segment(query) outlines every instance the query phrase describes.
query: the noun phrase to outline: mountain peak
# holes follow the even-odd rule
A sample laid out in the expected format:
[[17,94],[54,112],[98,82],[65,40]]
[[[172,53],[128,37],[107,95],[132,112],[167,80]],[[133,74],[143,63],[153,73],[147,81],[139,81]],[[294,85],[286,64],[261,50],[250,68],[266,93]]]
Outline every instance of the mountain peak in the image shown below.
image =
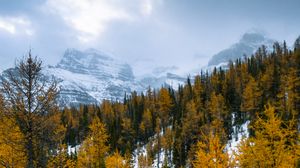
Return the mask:
[[265,35],[257,32],[248,32],[244,34],[240,40],[240,42],[249,43],[256,43],[260,42],[265,41],[266,38]]
[[73,48],[70,48],[66,50],[61,61],[65,61],[63,60],[66,59],[69,61],[73,61],[75,60],[79,62],[79,63],[83,63],[79,61],[85,60],[96,59],[110,60],[113,60],[113,56],[110,54],[100,51],[96,49],[90,48],[83,51],[78,50]]
[[103,52],[101,52],[95,49],[90,49],[82,51],[75,49],[71,48],[66,50],[62,58],[56,67],[69,70],[74,72],[75,70],[77,73],[79,69],[81,73],[88,73],[89,71],[98,70],[102,68],[107,68],[109,63],[113,63],[118,65],[122,63],[118,63],[120,62],[114,60],[110,55]]
[[83,103],[88,104],[102,101],[102,99],[107,99],[112,100],[117,99],[121,100],[123,97],[125,92],[130,92],[133,90],[142,90],[142,86],[138,84],[135,80],[131,67],[127,64],[115,59],[111,55],[95,49],[89,49],[81,51],[79,50],[70,48],[66,50],[60,62],[54,67],[48,67],[44,72],[49,76],[53,76],[59,80],[60,82],[61,91],[59,99],[60,104],[74,104]]
[[242,35],[240,40],[229,48],[221,51],[213,56],[210,60],[208,64],[208,66],[214,66],[227,64],[229,60],[233,61],[246,55],[247,56],[251,56],[257,49],[263,45],[264,45],[268,48],[272,48],[273,44],[276,41],[272,39],[267,37],[264,32],[253,30],[255,31],[249,31]]

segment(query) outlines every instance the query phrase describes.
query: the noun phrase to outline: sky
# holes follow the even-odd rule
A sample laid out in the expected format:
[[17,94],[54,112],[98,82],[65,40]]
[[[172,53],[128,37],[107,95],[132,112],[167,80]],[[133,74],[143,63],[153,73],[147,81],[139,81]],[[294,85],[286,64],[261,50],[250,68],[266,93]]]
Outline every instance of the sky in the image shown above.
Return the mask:
[[31,49],[33,54],[41,58],[45,64],[54,65],[59,62],[66,48],[75,48],[81,50],[92,48],[113,54],[115,58],[128,63],[132,66],[135,75],[139,76],[161,68],[177,69],[178,73],[185,73],[194,68],[202,67],[206,65],[211,56],[237,42],[245,32],[255,29],[263,31],[270,37],[279,41],[286,40],[290,46],[300,33],[300,0],[294,0],[175,0],[0,0],[0,70],[14,66],[15,60],[21,58]]

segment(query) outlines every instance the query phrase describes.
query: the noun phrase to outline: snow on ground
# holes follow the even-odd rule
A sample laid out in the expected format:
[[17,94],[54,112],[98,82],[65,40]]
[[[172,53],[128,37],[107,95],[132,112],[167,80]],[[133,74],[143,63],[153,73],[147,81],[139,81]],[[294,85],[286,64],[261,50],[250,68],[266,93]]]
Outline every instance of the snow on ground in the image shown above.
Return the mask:
[[163,167],[163,166],[165,159],[165,150],[161,150],[159,157],[159,160],[157,154],[154,160],[152,166],[153,168],[157,168],[159,164],[159,168]]
[[[147,157],[147,148],[150,144],[151,143],[153,143],[152,139],[154,142],[157,137],[157,135],[156,133],[153,137],[149,138],[149,143],[148,143],[141,146],[140,145],[139,143],[138,146],[134,151],[132,157],[132,164],[133,168],[139,168],[139,162],[138,160],[139,156]],[[160,167],[159,168],[163,167],[165,161],[166,153],[167,153],[166,150],[162,149],[161,149],[159,153],[159,159],[157,153],[155,154],[153,162],[151,167],[156,168]],[[160,131],[159,135],[160,137],[164,136],[164,132],[162,131]],[[173,167],[175,166],[168,163],[168,167],[174,168]],[[172,152],[171,151],[170,158],[172,161],[173,157]],[[168,126],[167,129],[172,129],[172,126]],[[152,146],[153,148],[155,145],[155,141],[154,143],[154,144],[151,144]]]
[[[233,133],[232,140],[228,141],[228,142],[225,148],[230,156],[233,156],[233,153],[236,152],[237,152],[238,148],[237,148],[243,138],[248,138],[249,136],[248,127],[250,123],[249,119],[248,121],[241,125],[240,129],[236,126],[233,127]],[[232,122],[234,122],[235,116],[236,115],[232,114]],[[238,136],[235,136],[236,135]]]
[[[146,148],[147,144],[144,145],[140,147],[137,147],[134,151],[133,154],[133,159],[132,157],[133,163],[132,162],[133,168],[139,168],[139,162],[138,160],[139,156],[147,157],[147,152]],[[139,146],[139,144],[137,145]]]
[[72,146],[68,145],[67,151],[68,149],[68,155],[75,154],[77,151],[78,153],[78,151],[80,147],[80,145]]
[[[133,168],[139,168],[139,163],[138,158],[141,156],[147,157],[147,153],[146,146],[149,144],[146,144],[134,150],[132,158],[133,163],[132,161]],[[151,167],[156,168],[158,168],[159,165],[159,168],[163,167],[165,159],[166,153],[166,152],[163,148],[160,152],[159,158],[158,160],[158,154],[155,155],[155,159],[154,159]],[[175,167],[170,165],[169,165],[169,167]],[[171,158],[172,160],[172,156],[171,154]],[[158,161],[159,160],[159,163]]]

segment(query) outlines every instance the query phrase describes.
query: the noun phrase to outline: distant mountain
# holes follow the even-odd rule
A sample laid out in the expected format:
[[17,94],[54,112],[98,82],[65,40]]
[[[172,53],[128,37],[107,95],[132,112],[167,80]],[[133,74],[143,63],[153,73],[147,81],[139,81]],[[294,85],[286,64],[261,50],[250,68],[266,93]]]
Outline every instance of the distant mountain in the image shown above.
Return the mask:
[[212,57],[208,63],[208,67],[215,67],[226,66],[229,61],[231,60],[233,61],[246,55],[247,56],[251,56],[257,49],[263,45],[265,45],[269,51],[270,49],[271,51],[274,42],[276,41],[267,37],[261,33],[255,32],[249,32],[244,34],[240,40],[229,48],[221,51]]
[[[133,91],[141,92],[146,91],[148,87],[155,88],[159,88],[162,86],[172,86],[177,89],[178,84],[183,84],[186,79],[174,74],[168,72],[175,67],[167,68],[155,68],[154,72],[155,74],[149,76],[147,75],[141,78],[136,79],[129,64],[120,61],[116,59],[110,54],[93,49],[89,49],[84,51],[80,51],[76,49],[67,49],[62,58],[57,65],[45,67],[42,72],[46,79],[52,78],[56,80],[60,89],[58,100],[59,106],[76,106],[80,104],[93,104],[98,103],[105,99],[108,100],[123,100],[125,93],[129,93]],[[6,77],[6,72],[15,70],[13,67],[0,73],[0,77]]]
[[166,67],[157,67],[153,69],[152,73],[143,75],[144,76],[139,77],[138,81],[145,87],[159,88],[163,86],[169,86],[175,89],[177,89],[179,84],[180,85],[181,85],[185,83],[187,79],[188,78],[178,75],[178,70],[179,68],[175,66],[168,66]]
[[150,86],[152,88],[159,88],[163,86],[169,86],[175,89],[177,89],[179,85],[183,85],[186,82],[187,78],[182,77],[178,75],[172,73],[168,73],[168,72],[163,75],[159,76],[155,76],[147,75],[140,79],[139,78],[139,82],[145,87],[149,87]]
[[59,101],[60,105],[75,105],[81,103],[88,104],[100,102],[104,99],[113,100],[123,100],[125,92],[130,92],[134,90],[141,91],[144,89],[138,82],[136,82],[130,65],[119,61],[115,59],[109,54],[92,49],[81,51],[74,49],[67,49],[60,62],[55,66],[49,66],[45,68],[43,73],[47,76],[51,77],[52,76],[59,81],[60,92],[59,97]]

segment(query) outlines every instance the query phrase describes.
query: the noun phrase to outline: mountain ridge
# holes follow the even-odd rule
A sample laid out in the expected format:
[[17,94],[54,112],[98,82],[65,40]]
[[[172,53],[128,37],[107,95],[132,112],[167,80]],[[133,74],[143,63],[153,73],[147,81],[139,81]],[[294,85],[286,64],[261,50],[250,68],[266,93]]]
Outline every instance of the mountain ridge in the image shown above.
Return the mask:
[[269,50],[272,49],[273,43],[274,45],[275,40],[271,39],[262,33],[253,31],[251,32],[246,32],[241,38],[238,42],[232,45],[228,48],[223,50],[212,56],[208,63],[208,67],[216,66],[223,63],[227,63],[231,60],[233,61],[244,56],[251,56],[257,49],[263,45],[265,45]]
[[67,49],[59,63],[54,66],[49,66],[42,71],[47,76],[52,76],[58,80],[61,92],[59,95],[59,103],[62,105],[72,105],[83,104],[100,103],[103,99],[114,100],[121,100],[124,98],[125,92],[130,92],[134,90],[140,91],[143,90],[142,86],[137,82],[136,82],[130,65],[115,59],[111,55],[94,49],[90,49],[82,51],[74,49]]

